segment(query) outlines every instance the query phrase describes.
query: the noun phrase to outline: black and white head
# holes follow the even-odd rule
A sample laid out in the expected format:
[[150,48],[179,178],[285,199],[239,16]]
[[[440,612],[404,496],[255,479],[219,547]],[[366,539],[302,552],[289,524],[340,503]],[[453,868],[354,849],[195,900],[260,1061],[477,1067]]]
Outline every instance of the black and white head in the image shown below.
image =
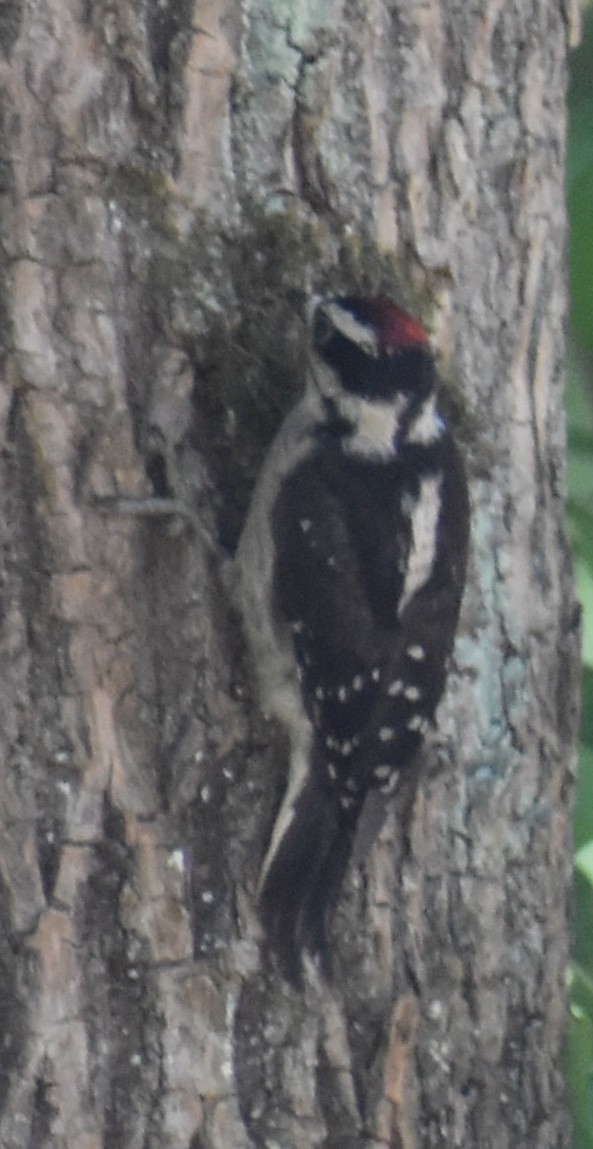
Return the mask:
[[436,410],[435,388],[436,376],[433,356],[425,330],[416,319],[384,297],[362,298],[349,296],[322,300],[316,305],[313,321],[313,346],[317,357],[312,370],[313,384],[321,394],[329,411],[348,428],[344,435],[344,446],[356,453],[381,457],[392,456],[403,442],[430,442],[440,435],[444,424]]

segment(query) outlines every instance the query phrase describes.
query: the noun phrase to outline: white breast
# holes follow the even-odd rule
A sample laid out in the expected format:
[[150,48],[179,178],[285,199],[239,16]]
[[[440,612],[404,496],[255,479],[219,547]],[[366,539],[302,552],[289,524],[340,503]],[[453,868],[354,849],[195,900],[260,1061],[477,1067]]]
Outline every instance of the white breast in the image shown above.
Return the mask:
[[431,574],[436,554],[437,544],[437,534],[441,502],[440,495],[442,476],[438,474],[425,477],[421,480],[419,497],[411,511],[411,523],[412,539],[402,594],[398,610],[400,615],[417,592],[425,585]]

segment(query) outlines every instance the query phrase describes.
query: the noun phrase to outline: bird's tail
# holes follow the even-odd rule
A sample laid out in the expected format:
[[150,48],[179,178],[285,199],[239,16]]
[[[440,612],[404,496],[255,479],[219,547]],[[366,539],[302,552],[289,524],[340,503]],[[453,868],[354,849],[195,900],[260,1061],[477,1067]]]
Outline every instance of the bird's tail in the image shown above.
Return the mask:
[[260,917],[269,943],[276,955],[283,975],[294,985],[302,984],[302,955],[304,950],[319,957],[322,973],[329,979],[331,975],[331,962],[327,939],[328,915],[336,903],[351,853],[359,810],[354,806],[346,811],[341,807],[337,795],[324,788],[312,771],[296,794],[287,794],[277,819],[271,845],[263,865],[259,894]]

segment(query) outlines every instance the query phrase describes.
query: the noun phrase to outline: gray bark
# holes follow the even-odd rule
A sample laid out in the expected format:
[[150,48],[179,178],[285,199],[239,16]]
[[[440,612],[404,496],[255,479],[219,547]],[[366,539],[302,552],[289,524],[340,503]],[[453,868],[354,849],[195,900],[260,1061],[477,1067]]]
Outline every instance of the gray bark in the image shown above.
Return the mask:
[[[563,164],[566,54],[575,14],[556,0],[490,0],[477,6],[433,0],[291,2],[6,0],[0,18],[1,467],[0,666],[0,1141],[3,1147],[222,1149],[380,1146],[384,1149],[559,1149],[570,1144],[562,1081],[571,804],[577,703],[578,630],[564,523],[563,325],[565,316]],[[233,548],[264,448],[302,383],[302,330],[289,302],[292,289],[385,291],[417,313],[430,328],[471,479],[473,517],[470,574],[450,684],[407,825],[393,808],[369,857],[351,868],[333,930],[338,975],[332,988],[311,979],[302,996],[285,987],[261,954],[254,891],[286,765],[283,741],[259,716],[249,667],[215,550]],[[198,519],[110,514],[109,498],[152,494],[179,499]]]

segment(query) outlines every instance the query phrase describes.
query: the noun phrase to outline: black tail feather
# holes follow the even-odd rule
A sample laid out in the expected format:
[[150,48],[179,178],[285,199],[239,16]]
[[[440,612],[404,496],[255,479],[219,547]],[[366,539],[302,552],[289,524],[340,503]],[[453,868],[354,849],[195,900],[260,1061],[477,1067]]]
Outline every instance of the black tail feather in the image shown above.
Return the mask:
[[329,979],[331,975],[331,962],[326,933],[328,914],[337,901],[351,852],[358,811],[343,811],[336,796],[323,789],[315,777],[309,777],[292,806],[292,815],[271,859],[267,860],[259,895],[260,917],[270,945],[276,955],[283,976],[295,986],[302,985],[302,956],[304,949],[319,958],[322,973]]
[[332,978],[332,968],[331,951],[328,944],[327,931],[330,916],[336,906],[352,852],[355,828],[348,819],[348,823],[344,823],[334,838],[323,862],[311,883],[302,919],[302,931],[303,947],[312,954],[319,956],[321,972],[328,981]]

